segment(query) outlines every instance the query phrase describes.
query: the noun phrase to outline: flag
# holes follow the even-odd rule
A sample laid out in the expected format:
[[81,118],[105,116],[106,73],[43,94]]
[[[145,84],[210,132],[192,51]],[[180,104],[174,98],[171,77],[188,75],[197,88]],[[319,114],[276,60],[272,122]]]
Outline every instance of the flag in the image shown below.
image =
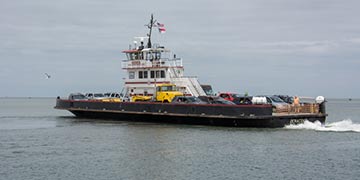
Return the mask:
[[162,24],[158,22],[157,21],[157,26],[160,33],[165,33],[166,31],[165,26],[164,28],[164,24]]

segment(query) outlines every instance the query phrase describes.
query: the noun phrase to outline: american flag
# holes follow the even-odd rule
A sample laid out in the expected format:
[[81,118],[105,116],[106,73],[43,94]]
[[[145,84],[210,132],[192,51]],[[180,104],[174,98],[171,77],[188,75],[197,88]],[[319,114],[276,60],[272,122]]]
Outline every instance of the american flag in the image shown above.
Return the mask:
[[158,22],[157,21],[157,26],[160,33],[165,33],[166,31],[165,26],[164,28],[164,24],[162,24]]

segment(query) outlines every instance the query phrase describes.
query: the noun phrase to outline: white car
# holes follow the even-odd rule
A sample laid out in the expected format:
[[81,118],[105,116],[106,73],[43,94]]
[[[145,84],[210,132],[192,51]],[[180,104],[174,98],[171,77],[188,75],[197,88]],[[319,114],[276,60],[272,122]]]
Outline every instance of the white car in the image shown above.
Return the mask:
[[[263,104],[271,104],[274,112],[277,111],[284,111],[288,110],[289,106],[289,104],[285,102],[280,98],[279,97],[274,95],[275,96],[269,96],[265,95],[267,96],[255,96],[253,97],[253,101],[256,99],[261,100],[262,103],[263,101]],[[260,104],[259,102],[255,103],[253,102],[253,104]]]
[[104,94],[100,93],[86,93],[85,96],[89,99],[102,99],[106,98]]

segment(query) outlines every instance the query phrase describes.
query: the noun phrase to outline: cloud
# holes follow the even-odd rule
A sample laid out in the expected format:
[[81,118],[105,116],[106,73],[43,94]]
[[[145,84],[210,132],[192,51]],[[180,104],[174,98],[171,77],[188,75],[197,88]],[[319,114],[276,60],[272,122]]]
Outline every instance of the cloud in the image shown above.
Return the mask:
[[360,37],[358,38],[351,38],[346,41],[353,44],[360,44]]
[[294,53],[301,53],[305,55],[308,54],[318,55],[323,54],[330,54],[336,51],[340,52],[345,51],[349,48],[357,48],[360,44],[360,38],[349,38],[351,39],[331,40],[307,41],[289,41],[267,42],[242,42],[238,44],[238,48],[242,51],[256,52],[269,53],[285,54]]
[[[120,50],[127,48],[133,37],[146,34],[147,30],[143,25],[147,23],[150,13],[154,13],[156,19],[166,24],[168,33],[160,36],[154,32],[153,42],[159,42],[184,59],[186,66],[186,73],[203,76],[210,74],[219,77],[216,81],[209,77],[209,83],[220,84],[225,90],[235,84],[242,88],[241,79],[248,80],[251,86],[263,85],[265,80],[267,86],[253,88],[273,89],[286,89],[292,79],[303,78],[304,92],[307,86],[310,94],[313,90],[312,83],[307,82],[309,78],[304,78],[304,74],[312,77],[320,74],[317,70],[321,67],[321,79],[334,85],[334,92],[339,86],[333,80],[335,75],[344,78],[340,80],[351,83],[353,87],[352,95],[358,96],[359,82],[354,77],[359,76],[360,38],[358,34],[360,28],[358,14],[359,1],[352,0],[346,3],[334,0],[326,1],[320,0],[290,1],[286,0],[266,1],[236,1],[220,4],[216,1],[196,1],[185,0],[175,6],[171,3],[164,3],[156,0],[145,4],[137,1],[86,1],[82,0],[54,2],[45,1],[27,2],[20,0],[2,2],[0,21],[0,56],[2,63],[0,74],[2,84],[10,84],[8,93],[0,90],[1,95],[20,95],[11,91],[11,89],[23,89],[22,93],[34,92],[33,96],[54,92],[64,92],[64,87],[72,91],[87,89],[92,86],[82,80],[90,78],[94,82],[101,82],[109,86],[122,85],[120,81],[123,74],[120,67],[120,62],[124,57]],[[57,79],[56,87],[50,90],[45,81],[39,81],[45,88],[32,91],[17,86],[37,80],[39,73],[41,79],[44,71],[54,74]],[[302,76],[289,73],[291,77],[277,81],[285,72],[294,71]],[[13,76],[11,72],[17,69],[31,69],[31,71],[17,71],[21,75]],[[104,66],[114,68],[109,74],[105,74]],[[253,72],[254,67],[261,67],[261,73]],[[32,80],[24,80],[19,77],[26,77]],[[229,81],[222,81],[225,77]]]

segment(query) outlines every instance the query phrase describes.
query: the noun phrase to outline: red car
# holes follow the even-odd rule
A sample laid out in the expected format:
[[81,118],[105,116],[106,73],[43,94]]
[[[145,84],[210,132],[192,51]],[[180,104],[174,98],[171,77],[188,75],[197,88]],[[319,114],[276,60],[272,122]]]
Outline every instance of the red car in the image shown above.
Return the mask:
[[220,93],[219,96],[225,99],[225,100],[234,101],[235,98],[239,98],[242,96],[240,94],[234,93],[224,92],[226,93]]

